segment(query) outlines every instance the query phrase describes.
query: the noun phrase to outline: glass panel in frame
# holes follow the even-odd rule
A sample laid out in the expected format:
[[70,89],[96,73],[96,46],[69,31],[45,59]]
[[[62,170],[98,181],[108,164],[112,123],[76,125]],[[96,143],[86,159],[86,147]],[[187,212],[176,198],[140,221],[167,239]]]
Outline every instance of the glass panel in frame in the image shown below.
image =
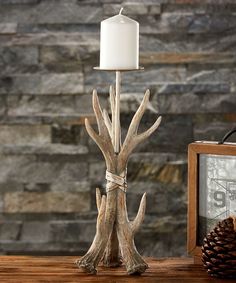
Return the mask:
[[236,156],[208,154],[199,154],[199,189],[198,212],[198,245],[202,245],[204,238],[211,229],[221,220],[231,215],[236,215]]

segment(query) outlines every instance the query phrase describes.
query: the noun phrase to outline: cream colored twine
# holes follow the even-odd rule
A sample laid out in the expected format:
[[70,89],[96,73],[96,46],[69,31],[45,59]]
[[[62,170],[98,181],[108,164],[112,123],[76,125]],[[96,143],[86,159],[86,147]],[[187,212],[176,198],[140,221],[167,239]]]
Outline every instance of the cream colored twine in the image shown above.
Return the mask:
[[123,177],[112,173],[108,171],[106,171],[106,180],[110,182],[110,183],[107,184],[107,188],[106,191],[107,193],[116,189],[119,189],[122,190],[125,194],[127,189],[126,175],[126,173],[124,177]]

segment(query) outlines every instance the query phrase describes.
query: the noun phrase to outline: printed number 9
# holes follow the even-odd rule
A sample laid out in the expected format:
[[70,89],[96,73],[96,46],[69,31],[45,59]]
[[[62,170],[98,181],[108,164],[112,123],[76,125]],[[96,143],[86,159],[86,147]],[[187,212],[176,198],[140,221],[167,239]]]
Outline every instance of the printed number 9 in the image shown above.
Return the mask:
[[214,202],[215,207],[221,208],[225,207],[226,203],[225,192],[219,191],[215,191],[214,194],[214,200],[218,202]]

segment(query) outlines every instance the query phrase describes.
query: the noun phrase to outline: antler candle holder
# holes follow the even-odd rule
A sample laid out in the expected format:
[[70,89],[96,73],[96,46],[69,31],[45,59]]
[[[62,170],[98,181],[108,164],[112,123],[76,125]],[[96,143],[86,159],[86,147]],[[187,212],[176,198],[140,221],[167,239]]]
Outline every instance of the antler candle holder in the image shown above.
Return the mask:
[[134,236],[142,223],[144,218],[146,205],[146,192],[142,197],[137,215],[133,221],[129,221],[127,212],[126,201],[127,181],[126,183],[127,166],[128,160],[132,152],[138,145],[149,137],[158,127],[161,121],[160,116],[153,125],[143,133],[138,133],[138,129],[140,122],[149,102],[150,91],[147,90],[142,101],[129,126],[124,142],[121,141],[120,114],[120,100],[121,70],[116,72],[116,91],[112,85],[109,92],[110,94],[111,120],[105,108],[102,112],[96,90],[93,91],[93,108],[96,118],[98,129],[98,133],[93,129],[88,119],[85,119],[85,126],[88,133],[98,146],[103,154],[106,164],[106,178],[107,182],[106,187],[106,195],[101,196],[100,190],[96,188],[96,200],[98,212],[96,234],[92,243],[87,253],[80,259],[76,260],[77,265],[86,272],[93,274],[97,273],[96,267],[102,260],[104,265],[109,267],[120,266],[123,262],[126,267],[128,274],[141,274],[149,267],[137,250],[134,241]]
[[127,184],[126,180],[128,160],[132,152],[139,144],[150,136],[158,127],[161,121],[161,117],[158,118],[154,125],[143,133],[138,134],[138,128],[142,117],[148,104],[150,94],[148,89],[143,99],[129,126],[128,131],[123,143],[121,142],[120,110],[121,71],[139,70],[138,58],[139,52],[138,41],[139,43],[139,23],[121,14],[123,8],[121,8],[119,14],[101,22],[101,37],[100,60],[100,67],[94,69],[109,71],[116,71],[116,90],[111,85],[110,92],[111,120],[106,110],[102,111],[97,94],[96,90],[93,91],[93,109],[95,114],[98,127],[98,134],[92,127],[87,119],[85,121],[86,131],[99,147],[103,154],[107,166],[106,175],[106,195],[101,196],[100,190],[96,189],[96,197],[98,213],[96,232],[92,245],[86,254],[81,259],[76,262],[78,266],[88,273],[96,274],[96,268],[101,260],[105,266],[112,267],[119,266],[123,263],[125,264],[128,274],[142,274],[148,267],[148,266],[136,249],[134,242],[134,235],[138,230],[144,218],[146,203],[146,194],[143,195],[136,218],[130,223],[127,212],[126,201]]

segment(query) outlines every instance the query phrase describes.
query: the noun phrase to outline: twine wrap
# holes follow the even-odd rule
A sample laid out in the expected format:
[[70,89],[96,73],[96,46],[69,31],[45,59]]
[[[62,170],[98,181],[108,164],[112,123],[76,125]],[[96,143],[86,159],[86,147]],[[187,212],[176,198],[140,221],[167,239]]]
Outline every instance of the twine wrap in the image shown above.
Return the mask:
[[106,170],[106,179],[109,183],[108,182],[106,191],[107,193],[114,190],[115,189],[121,189],[125,194],[127,189],[126,174],[124,174],[125,176],[123,177],[112,173]]

